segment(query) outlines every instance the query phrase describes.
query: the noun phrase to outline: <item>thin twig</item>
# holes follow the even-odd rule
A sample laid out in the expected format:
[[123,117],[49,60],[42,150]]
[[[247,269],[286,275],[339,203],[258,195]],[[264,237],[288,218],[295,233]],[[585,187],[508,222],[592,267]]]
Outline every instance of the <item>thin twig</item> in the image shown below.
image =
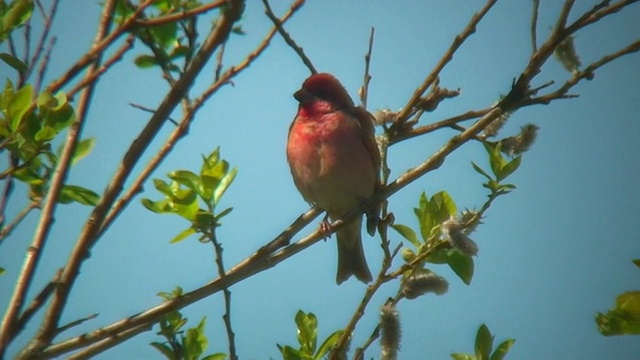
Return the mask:
[[396,129],[401,128],[406,121],[425,92],[439,77],[440,72],[451,60],[456,52],[469,36],[475,33],[477,25],[483,18],[498,0],[488,0],[484,7],[477,13],[474,14],[467,25],[460,34],[456,36],[450,46],[430,73],[416,90],[408,102],[403,108],[398,115],[396,123],[391,126],[390,131],[393,133]]
[[458,123],[483,116],[489,112],[493,108],[485,108],[485,109],[469,111],[465,113],[424,126],[394,134],[390,141],[391,145],[402,141],[429,133],[442,128],[446,128]]
[[[190,110],[185,113],[179,125],[169,137],[163,146],[158,152],[147,164],[123,196],[111,207],[97,236],[96,239],[100,238],[136,195],[142,190],[142,186],[151,174],[174,147],[178,140],[184,136],[188,130],[194,114],[211,96],[234,77],[250,66],[264,51],[268,46],[276,31],[275,25],[257,48],[252,52],[239,64],[228,69],[219,79],[192,102]],[[304,0],[297,0],[280,21],[284,24],[303,4]]]
[[61,333],[69,329],[82,324],[83,323],[89,320],[91,320],[97,318],[99,314],[98,313],[94,313],[68,323],[64,325],[59,327],[56,331],[57,333]]
[[[157,111],[156,110],[137,103],[129,102],[130,103],[128,104],[134,108],[153,114]],[[167,120],[176,126],[179,126],[178,122],[172,118],[168,116]]]
[[[240,17],[243,1],[235,1],[227,2],[228,6],[194,58],[189,67],[182,76],[170,90],[145,128],[133,143],[124,157],[119,167],[100,200],[89,217],[74,247],[63,272],[62,277],[43,320],[43,324],[33,340],[23,351],[21,355],[25,357],[30,357],[37,354],[49,344],[54,334],[55,329],[79,272],[81,265],[87,257],[87,253],[94,244],[104,219],[108,211],[120,192],[124,183],[141,157],[164,123],[166,118],[173,110],[181,100],[198,73],[202,70],[217,47],[225,41],[231,31],[233,25]],[[153,0],[148,0],[143,4],[149,4]],[[96,45],[101,46],[104,40]]]
[[366,109],[367,108],[368,90],[369,84],[371,79],[370,72],[370,63],[375,32],[375,28],[373,26],[371,29],[367,53],[365,55],[365,68],[362,89],[360,92],[360,98],[362,107]]
[[120,61],[126,53],[132,49],[135,42],[135,36],[132,34],[130,34],[125,41],[125,42],[110,58],[106,60],[98,70],[94,72],[89,76],[84,78],[70,90],[67,93],[67,95],[70,99],[74,97],[76,93],[100,77],[115,64]]
[[539,0],[532,0],[533,9],[532,10],[532,16],[530,29],[532,49],[532,53],[535,53],[537,50],[537,24],[539,12]]
[[135,21],[135,26],[144,28],[163,25],[168,23],[185,20],[203,14],[212,10],[220,7],[226,4],[228,0],[219,0],[208,4],[204,4],[194,8],[187,10],[182,11],[178,13],[156,17],[151,19],[139,19]]
[[581,71],[577,71],[559,88],[557,90],[547,94],[529,99],[523,101],[523,106],[528,106],[538,104],[548,104],[552,101],[558,99],[572,98],[576,96],[568,95],[567,94],[570,89],[584,79],[591,79],[594,75],[595,70],[620,57],[634,53],[640,52],[640,40],[636,40],[636,41],[625,47],[613,53],[607,55],[595,62],[589,65]]
[[[25,259],[6,313],[0,329],[0,358],[6,346],[21,329],[16,327],[20,312],[24,303],[27,292],[30,287],[45,244],[54,221],[54,214],[56,209],[58,196],[66,179],[77,140],[82,132],[82,128],[87,116],[88,108],[93,91],[93,86],[89,86],[85,91],[77,106],[77,115],[68,132],[66,141],[55,170],[49,184],[46,197],[43,204],[41,215]],[[115,2],[110,0],[105,6],[96,37],[97,41],[101,40],[108,33]],[[50,339],[54,334],[59,313],[54,322],[45,320],[35,340]],[[88,75],[97,68],[101,58],[98,57],[88,71]]]
[[90,50],[88,51],[78,60],[60,77],[48,86],[48,90],[53,93],[55,93],[72,80],[89,65],[93,63],[97,56],[104,53],[105,49],[111,45],[125,33],[131,29],[135,24],[136,19],[142,14],[144,10],[152,4],[156,0],[146,0],[139,5],[131,16],[124,21],[121,25],[99,42],[94,43]]
[[[278,19],[273,12],[268,1],[269,0],[262,0],[265,7],[265,13],[274,24],[280,34],[288,45],[293,49],[310,71],[313,74],[317,74],[317,71],[310,60],[306,55],[302,47],[298,46],[292,38],[286,31],[282,25],[283,25]],[[304,3],[304,0],[297,2]]]
[[[26,78],[28,78],[34,69],[45,49],[44,46],[51,31],[50,31],[58,8],[59,0],[53,0],[50,7],[48,14],[44,9],[40,1],[35,1],[40,11],[44,21],[44,27],[41,33],[41,35],[36,45],[34,53],[31,59],[25,58],[29,65],[25,75]],[[47,55],[50,56],[52,46],[50,46],[47,52]]]
[[144,324],[133,328],[132,328],[120,334],[108,338],[94,344],[68,357],[69,360],[80,360],[91,359],[102,352],[120,344],[130,338],[143,332],[152,330],[152,325]]
[[[223,320],[227,334],[229,351],[229,360],[237,360],[237,358],[235,343],[235,334],[233,330],[231,319],[231,293],[227,287],[222,288],[225,305],[225,313],[223,316]],[[211,234],[211,240],[213,244],[215,252],[215,261],[220,279],[224,280],[226,274],[223,257],[223,248],[217,238],[215,230],[216,224],[214,224]],[[209,210],[212,212],[214,208],[210,207]]]
[[[28,215],[30,211],[40,206],[38,202],[31,202],[21,210],[11,222],[2,228],[0,232],[0,245],[3,240],[9,236],[12,232],[24,219]],[[6,180],[6,184],[10,182],[10,180]]]
[[45,52],[38,71],[37,76],[34,87],[36,92],[40,92],[41,87],[51,58],[51,54],[54,48],[57,41],[57,39],[55,36],[50,39],[49,44]]

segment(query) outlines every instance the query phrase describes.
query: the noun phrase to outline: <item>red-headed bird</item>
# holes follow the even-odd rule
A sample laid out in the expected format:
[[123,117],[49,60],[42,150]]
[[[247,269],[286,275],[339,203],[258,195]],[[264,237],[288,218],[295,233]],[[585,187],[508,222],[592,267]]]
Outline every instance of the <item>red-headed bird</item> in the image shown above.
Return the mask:
[[[301,89],[293,94],[299,105],[297,114],[290,127],[286,152],[295,185],[305,200],[326,211],[331,220],[338,219],[349,210],[371,196],[379,185],[380,167],[380,154],[376,143],[373,117],[364,109],[355,105],[345,89],[336,78],[329,74],[321,73],[312,76],[305,80]],[[372,279],[363,251],[361,236],[362,215],[337,230],[338,256],[338,265],[336,282],[340,284],[354,274],[361,282],[369,283]],[[368,232],[372,235],[376,231],[377,215],[374,210],[367,223]]]

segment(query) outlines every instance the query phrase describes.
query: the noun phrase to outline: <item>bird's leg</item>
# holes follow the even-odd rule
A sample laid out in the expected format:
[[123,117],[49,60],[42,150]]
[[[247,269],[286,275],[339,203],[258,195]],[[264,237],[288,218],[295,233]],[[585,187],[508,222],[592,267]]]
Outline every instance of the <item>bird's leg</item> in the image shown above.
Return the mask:
[[324,236],[324,239],[330,238],[331,226],[328,213],[326,213],[323,219],[320,224],[319,229]]

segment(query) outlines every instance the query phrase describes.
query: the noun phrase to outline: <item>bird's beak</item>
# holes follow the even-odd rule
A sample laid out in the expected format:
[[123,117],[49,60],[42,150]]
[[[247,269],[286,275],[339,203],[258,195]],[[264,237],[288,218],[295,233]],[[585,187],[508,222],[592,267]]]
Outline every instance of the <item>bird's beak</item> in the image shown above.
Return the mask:
[[304,89],[299,89],[301,90],[296,91],[293,96],[299,103],[303,104],[311,102],[313,100],[314,96]]

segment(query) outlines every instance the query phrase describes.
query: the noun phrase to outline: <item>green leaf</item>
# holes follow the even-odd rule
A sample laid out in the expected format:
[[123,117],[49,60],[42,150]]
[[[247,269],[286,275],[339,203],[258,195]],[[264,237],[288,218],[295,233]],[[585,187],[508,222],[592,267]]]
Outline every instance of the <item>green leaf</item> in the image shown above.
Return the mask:
[[515,339],[508,339],[500,344],[496,349],[492,355],[490,359],[491,360],[503,360],[506,355],[515,342]]
[[0,267],[0,275],[4,275],[6,271],[4,268]]
[[41,114],[44,120],[45,125],[49,126],[58,132],[69,126],[75,118],[75,113],[72,107],[69,103],[66,96],[63,92],[58,92],[55,96],[45,91],[38,96],[36,103]]
[[307,356],[303,356],[300,351],[292,347],[287,345],[285,346],[277,345],[282,355],[283,359],[284,360],[305,360],[309,358]]
[[94,138],[88,138],[80,141],[76,146],[76,148],[72,156],[71,164],[74,165],[79,161],[85,157],[91,152],[95,145],[96,139]]
[[160,65],[159,64],[155,57],[150,55],[138,55],[134,60],[134,64],[140,68],[142,69],[149,68],[156,66]]
[[24,62],[17,58],[7,53],[2,52],[4,53],[0,53],[0,59],[13,68],[19,72],[23,72],[27,70],[27,66]]
[[640,267],[640,259],[637,259],[633,260],[633,262],[639,269]]
[[144,198],[140,200],[144,207],[153,212],[158,213],[166,213],[173,212],[173,210],[170,205],[170,201],[168,199],[164,199],[159,201],[153,201],[147,198]]
[[616,302],[616,309],[627,312],[632,315],[640,321],[640,291],[630,291],[622,294],[617,297]]
[[470,285],[473,276],[474,270],[474,262],[472,257],[461,253],[453,249],[447,251],[448,258],[447,262],[451,268],[466,285]]
[[164,355],[167,359],[172,360],[176,357],[172,349],[167,345],[162,343],[157,342],[153,342],[149,344],[152,346]]
[[195,191],[200,195],[203,191],[203,187],[202,182],[199,176],[192,172],[187,170],[179,170],[177,171],[173,171],[168,174],[169,178],[190,189]]
[[201,359],[204,360],[226,360],[227,356],[225,353],[218,353],[210,355],[209,355]]
[[498,181],[501,181],[506,178],[510,175],[517,170],[521,163],[521,156],[517,156],[517,157],[507,163],[501,168],[497,178]]
[[35,134],[34,137],[34,141],[39,144],[42,144],[50,141],[55,138],[58,133],[56,130],[48,126],[44,126],[38,130]]
[[199,209],[196,192],[190,189],[180,189],[175,191],[173,196],[169,204],[176,214],[177,214],[188,220],[192,221],[196,219]]
[[28,110],[32,100],[33,96],[33,89],[31,85],[27,84],[16,92],[13,96],[11,100],[9,101],[6,113],[9,121],[9,129],[13,131],[17,130],[22,120],[24,115]]
[[155,41],[161,49],[166,49],[175,43],[177,38],[177,22],[170,22],[164,24],[160,26],[154,26],[149,28],[152,36]]
[[475,355],[478,360],[489,360],[493,345],[493,340],[494,338],[485,324],[482,324],[479,328],[476,335],[475,346]]
[[474,170],[485,177],[490,180],[492,180],[492,177],[489,175],[481,168],[472,161],[471,163]]
[[314,357],[314,360],[321,360],[337,343],[342,335],[343,331],[339,330],[333,333],[325,339],[318,349]]
[[437,219],[439,223],[440,223],[456,215],[457,213],[457,208],[454,201],[446,191],[442,191],[435,194],[431,198],[430,202],[434,204],[433,208],[437,209]]
[[[235,178],[237,174],[237,168],[233,168],[230,172],[226,173],[224,177],[221,180],[214,192],[213,197],[213,205],[217,205],[221,198]],[[228,169],[228,164],[225,160],[223,162]]]
[[305,314],[302,310],[298,310],[295,317],[295,321],[298,331],[298,341],[301,346],[301,353],[308,355],[314,355],[317,343],[317,317],[312,313]]
[[177,45],[179,46],[174,47],[172,51],[169,55],[169,59],[173,60],[186,56],[191,50],[191,48],[187,46],[181,45]]
[[172,189],[171,185],[164,181],[164,180],[159,179],[155,178],[157,179],[153,179],[154,187],[159,191],[165,195],[169,197],[173,195],[174,191],[174,189]]
[[204,332],[206,317],[203,317],[198,326],[194,328],[191,328],[186,331],[186,335],[183,340],[183,342],[185,353],[185,360],[197,360],[200,356],[206,349],[208,346],[208,341],[206,337]]
[[191,235],[196,233],[196,229],[195,229],[191,227],[186,229],[181,232],[170,241],[170,243],[177,243],[185,239]]
[[31,15],[33,11],[33,2],[30,0],[16,0],[9,4],[7,9],[2,18],[2,31],[7,33],[19,26],[25,24]]
[[416,248],[420,247],[421,244],[418,238],[417,239],[417,234],[409,227],[405,225],[399,224],[393,224],[392,227],[395,230],[402,236],[415,246]]
[[477,360],[477,358],[475,356],[467,354],[459,353],[452,353],[451,356],[453,360]]
[[58,200],[59,203],[67,204],[75,201],[81,204],[85,205],[96,206],[100,199],[98,194],[90,190],[83,187],[72,185],[63,185]]

